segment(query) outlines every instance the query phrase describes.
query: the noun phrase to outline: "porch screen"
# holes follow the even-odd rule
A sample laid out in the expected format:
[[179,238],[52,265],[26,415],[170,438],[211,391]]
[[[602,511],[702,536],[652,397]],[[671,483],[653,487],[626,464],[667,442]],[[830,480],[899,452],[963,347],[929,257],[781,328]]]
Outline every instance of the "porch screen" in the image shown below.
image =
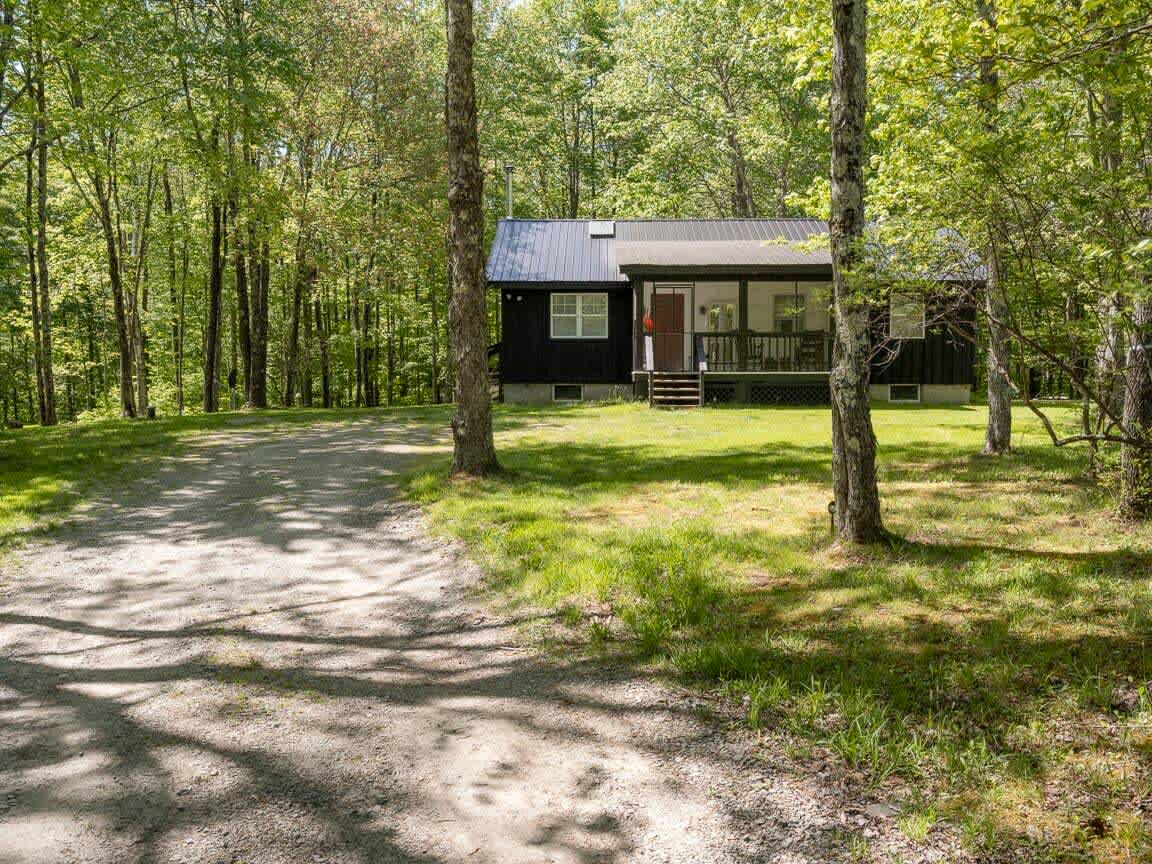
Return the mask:
[[550,331],[552,339],[605,339],[608,335],[608,295],[604,293],[553,293],[551,297]]

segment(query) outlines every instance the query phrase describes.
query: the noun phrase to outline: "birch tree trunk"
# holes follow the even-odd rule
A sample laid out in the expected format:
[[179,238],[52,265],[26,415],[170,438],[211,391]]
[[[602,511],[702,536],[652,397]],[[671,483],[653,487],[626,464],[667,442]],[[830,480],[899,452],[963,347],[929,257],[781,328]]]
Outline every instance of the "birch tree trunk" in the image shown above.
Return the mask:
[[448,267],[453,291],[449,309],[449,324],[456,369],[455,408],[451,424],[454,440],[452,474],[483,475],[498,469],[492,433],[491,407],[487,367],[487,334],[486,307],[482,267],[482,177],[479,161],[473,69],[473,0],[446,0],[447,47],[446,108],[449,188]]
[[[988,273],[985,288],[985,316],[988,333],[986,360],[988,416],[983,451],[987,456],[1007,453],[1011,448],[1012,416],[1011,400],[1013,387],[1010,376],[1012,352],[1012,342],[1005,325],[1008,313],[1008,305],[1004,290],[1000,257],[1000,222],[995,201],[986,203],[989,240],[986,253]],[[999,80],[994,57],[986,56],[980,59],[980,101],[984,130],[991,140],[998,130]],[[981,21],[993,31],[997,27],[996,8],[993,0],[977,0],[977,14]]]
[[833,75],[831,99],[832,169],[830,234],[833,268],[833,285],[836,326],[833,369],[830,378],[832,405],[832,455],[837,534],[839,541],[856,544],[882,542],[888,539],[881,518],[875,467],[876,443],[871,421],[869,398],[870,333],[868,304],[858,281],[864,226],[864,189],[863,170],[866,100],[866,0],[833,0]]

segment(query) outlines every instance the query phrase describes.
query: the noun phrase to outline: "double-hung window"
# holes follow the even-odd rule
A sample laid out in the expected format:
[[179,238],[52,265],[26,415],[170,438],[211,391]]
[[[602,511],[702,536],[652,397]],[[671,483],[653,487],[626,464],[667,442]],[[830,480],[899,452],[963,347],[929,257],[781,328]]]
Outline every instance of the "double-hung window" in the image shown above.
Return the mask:
[[608,293],[553,293],[551,297],[550,318],[550,334],[552,339],[606,339],[608,335]]

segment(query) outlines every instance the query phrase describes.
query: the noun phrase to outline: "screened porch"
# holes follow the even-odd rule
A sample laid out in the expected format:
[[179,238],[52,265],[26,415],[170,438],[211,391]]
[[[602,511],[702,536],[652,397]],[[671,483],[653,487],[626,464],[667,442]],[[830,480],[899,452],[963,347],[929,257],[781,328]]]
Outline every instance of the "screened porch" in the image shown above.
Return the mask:
[[831,339],[828,310],[830,283],[821,281],[739,280],[645,281],[636,285],[636,371],[679,371],[709,373],[827,373],[831,367]]

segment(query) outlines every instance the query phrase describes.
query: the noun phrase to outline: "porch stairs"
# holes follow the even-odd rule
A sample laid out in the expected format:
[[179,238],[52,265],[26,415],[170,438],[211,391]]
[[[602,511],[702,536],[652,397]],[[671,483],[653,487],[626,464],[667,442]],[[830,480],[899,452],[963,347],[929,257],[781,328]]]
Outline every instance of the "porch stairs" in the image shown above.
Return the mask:
[[699,372],[651,372],[649,384],[649,401],[651,407],[678,408],[697,407],[703,404],[703,386],[702,377]]

